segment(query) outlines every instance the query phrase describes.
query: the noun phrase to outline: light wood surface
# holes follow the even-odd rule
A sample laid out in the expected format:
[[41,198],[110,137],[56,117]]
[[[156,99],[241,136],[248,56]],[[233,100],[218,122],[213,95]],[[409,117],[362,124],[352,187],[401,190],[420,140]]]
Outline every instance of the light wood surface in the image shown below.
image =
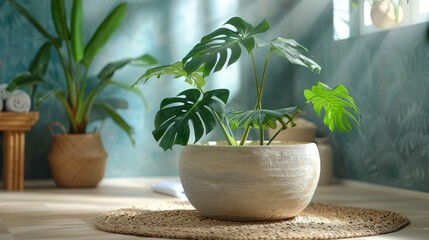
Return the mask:
[[0,112],[0,131],[4,131],[3,149],[4,153],[3,162],[3,189],[11,191],[19,191],[23,190],[24,184],[24,169],[25,147],[25,132],[29,130],[35,123],[38,120],[39,114],[38,112],[21,113],[9,112]]
[[[63,240],[100,239],[147,239],[133,236],[113,234],[97,230],[93,223],[94,217],[102,212],[122,208],[157,205],[178,200],[179,199],[155,193],[150,190],[151,184],[167,180],[178,180],[175,178],[131,178],[127,179],[104,179],[98,188],[90,189],[56,189],[53,182],[26,182],[25,191],[19,192],[0,191],[0,240],[6,240],[13,239],[18,240],[65,239]],[[318,186],[313,201],[341,204],[351,206],[366,207],[393,211],[407,216],[411,222],[409,226],[395,233],[358,239],[369,239],[374,240],[389,239],[398,240],[429,239],[429,194],[411,192],[365,184],[346,182],[338,185]]]

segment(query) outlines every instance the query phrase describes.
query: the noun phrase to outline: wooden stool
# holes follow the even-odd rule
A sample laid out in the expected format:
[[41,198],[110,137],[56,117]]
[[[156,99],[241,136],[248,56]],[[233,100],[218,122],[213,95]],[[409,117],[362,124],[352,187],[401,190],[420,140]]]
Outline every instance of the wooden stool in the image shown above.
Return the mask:
[[10,191],[22,191],[24,187],[24,167],[25,145],[25,132],[29,130],[39,118],[39,113],[37,112],[22,113],[8,112],[0,112],[0,131],[4,131],[4,150],[3,185],[3,189]]

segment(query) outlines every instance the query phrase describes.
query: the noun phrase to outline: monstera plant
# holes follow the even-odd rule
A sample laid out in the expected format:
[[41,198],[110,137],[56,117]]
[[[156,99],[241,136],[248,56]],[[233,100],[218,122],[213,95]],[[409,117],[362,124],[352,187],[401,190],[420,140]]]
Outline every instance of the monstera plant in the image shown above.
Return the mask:
[[[19,75],[9,83],[8,90],[12,91],[16,87],[31,86],[36,89],[35,100],[36,106],[54,97],[61,103],[68,120],[69,129],[62,128],[64,134],[53,134],[54,140],[49,157],[54,179],[59,186],[69,187],[76,186],[80,187],[93,186],[100,180],[104,173],[104,164],[107,156],[102,146],[98,132],[94,134],[88,132],[88,124],[93,120],[108,116],[127,134],[133,145],[135,141],[134,130],[116,111],[116,107],[126,105],[123,99],[102,99],[98,98],[100,92],[108,86],[115,87],[135,93],[142,97],[141,93],[136,89],[112,79],[115,72],[128,64],[140,66],[147,66],[157,63],[152,56],[146,54],[135,58],[128,58],[107,64],[97,75],[93,77],[88,75],[93,60],[120,26],[126,14],[127,4],[122,2],[114,8],[101,23],[85,44],[83,30],[84,23],[83,18],[84,4],[82,0],[73,0],[70,13],[67,13],[64,0],[51,0],[51,13],[55,34],[50,33],[26,8],[14,0],[8,0],[9,5],[22,15],[46,40],[36,54],[27,71]],[[58,61],[63,74],[57,79],[46,79],[47,67],[53,58]],[[101,160],[96,164],[94,158],[98,154]],[[83,176],[88,176],[89,180],[85,182]],[[77,157],[71,157],[73,153],[77,153]],[[99,154],[95,149],[100,146]],[[95,146],[91,147],[91,142],[95,142]]]
[[[300,213],[309,203],[316,188],[320,172],[320,164],[319,153],[314,143],[290,143],[274,141],[276,134],[270,139],[264,140],[264,131],[269,128],[275,128],[280,125],[278,133],[294,126],[294,119],[306,104],[313,104],[316,114],[323,115],[323,121],[331,130],[350,131],[354,122],[359,122],[359,110],[346,88],[342,84],[332,88],[320,82],[309,89],[304,90],[305,102],[297,106],[288,106],[278,109],[266,109],[262,104],[264,89],[267,84],[268,63],[273,54],[281,56],[294,64],[303,66],[314,72],[320,72],[320,66],[307,56],[307,49],[292,39],[278,38],[268,41],[256,39],[256,35],[264,33],[271,27],[266,20],[254,26],[238,17],[233,17],[226,22],[224,26],[203,37],[182,60],[172,64],[147,70],[137,82],[145,83],[151,78],[169,75],[175,78],[183,78],[192,86],[175,96],[163,99],[160,108],[155,117],[155,129],[152,134],[164,150],[170,149],[175,145],[184,145],[180,154],[179,165],[180,179],[189,201],[202,215],[223,220],[256,221],[278,220],[292,217]],[[228,89],[215,89],[205,90],[206,77],[211,75],[235,63],[243,55],[243,49],[250,58],[254,78],[256,102],[253,109],[226,112],[229,95]],[[203,135],[211,132],[217,125],[222,131],[227,141],[192,144],[188,145],[192,135],[195,142],[199,141]],[[268,48],[261,68],[263,72],[258,73],[254,50],[263,47]],[[250,129],[255,129],[259,134],[257,141],[248,140]],[[240,138],[234,132],[238,128],[244,129]]]
[[[290,143],[274,141],[276,134],[270,139],[264,139],[264,130],[280,126],[278,133],[296,125],[293,120],[306,104],[313,104],[316,113],[323,116],[323,122],[332,130],[349,131],[359,120],[359,110],[346,88],[342,84],[332,88],[323,83],[319,82],[309,89],[304,90],[305,102],[297,106],[288,106],[278,109],[268,109],[261,105],[265,87],[270,86],[267,79],[267,67],[271,56],[275,54],[286,59],[293,64],[301,65],[316,73],[320,71],[320,66],[306,55],[308,50],[293,39],[277,38],[267,42],[255,37],[271,28],[266,20],[254,26],[238,17],[233,17],[226,22],[224,26],[203,37],[183,59],[170,65],[157,67],[147,70],[136,83],[145,83],[151,78],[158,78],[165,75],[183,79],[192,86],[175,96],[166,98],[161,102],[160,108],[155,117],[153,135],[164,150],[171,149],[175,145],[184,145],[180,154],[179,167],[181,183],[191,204],[204,216],[226,220],[253,221],[279,220],[292,217],[300,213],[310,202],[318,182],[320,170],[320,162],[318,150],[314,143]],[[251,61],[256,101],[253,109],[226,112],[229,95],[229,89],[204,89],[207,77],[237,62],[242,55],[248,55]],[[192,136],[196,143],[203,136],[213,130],[216,126],[220,127],[226,141],[220,142],[199,143],[188,145]],[[263,47],[267,49],[261,72],[257,71],[254,49]],[[248,140],[250,129],[254,129],[260,134],[256,142]],[[239,138],[233,131],[238,128],[245,129]],[[226,79],[232,81],[239,79]]]
[[[174,144],[187,145],[193,128],[194,140],[198,141],[203,135],[209,133],[218,125],[222,131],[228,144],[235,146],[245,145],[250,129],[257,129],[259,133],[259,143],[270,145],[277,133],[265,143],[264,130],[268,128],[276,128],[279,123],[281,127],[280,132],[294,126],[294,118],[306,104],[312,103],[317,114],[320,115],[324,112],[324,123],[332,130],[348,131],[352,129],[352,122],[358,122],[359,111],[347,89],[341,84],[332,88],[323,83],[319,82],[311,88],[304,90],[305,102],[298,106],[290,106],[278,109],[265,109],[262,105],[262,99],[266,85],[267,68],[271,55],[275,54],[284,58],[293,64],[301,65],[316,73],[320,71],[321,67],[306,55],[308,50],[293,39],[277,38],[270,41],[264,41],[254,36],[266,32],[269,28],[268,22],[264,20],[255,27],[240,18],[234,17],[227,21],[224,26],[205,36],[201,40],[182,60],[172,64],[148,69],[136,83],[145,83],[151,78],[169,75],[175,78],[184,78],[186,82],[194,86],[174,96],[164,99],[155,118],[155,129],[152,134],[164,150],[171,149]],[[254,109],[234,111],[226,113],[225,108],[229,95],[229,89],[220,89],[204,90],[206,77],[219,71],[235,63],[242,55],[242,46],[252,62],[256,100]],[[260,48],[264,47],[268,49],[262,69],[262,73],[258,75],[254,52],[255,47]],[[244,132],[237,142],[233,130],[237,128],[244,128]]]

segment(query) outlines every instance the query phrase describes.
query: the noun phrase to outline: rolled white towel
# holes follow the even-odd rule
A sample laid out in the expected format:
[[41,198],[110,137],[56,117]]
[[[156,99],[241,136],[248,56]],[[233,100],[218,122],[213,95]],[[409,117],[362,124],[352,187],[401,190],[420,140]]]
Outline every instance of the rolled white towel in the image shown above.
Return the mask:
[[9,96],[6,101],[6,110],[12,112],[18,112],[22,113],[25,112],[29,112],[31,105],[31,100],[29,96],[26,92],[18,90],[12,92]]
[[8,96],[9,98],[10,92],[6,91],[6,89],[8,86],[8,84],[2,83],[4,84],[0,84],[0,99],[3,100],[7,100]]

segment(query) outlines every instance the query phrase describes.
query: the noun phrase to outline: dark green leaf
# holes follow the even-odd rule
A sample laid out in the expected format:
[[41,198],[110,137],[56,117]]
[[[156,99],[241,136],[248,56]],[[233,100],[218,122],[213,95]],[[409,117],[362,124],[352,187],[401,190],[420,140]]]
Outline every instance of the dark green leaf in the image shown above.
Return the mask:
[[39,84],[43,84],[44,82],[44,80],[39,77],[39,76],[31,74],[32,73],[26,72],[18,75],[10,81],[6,90],[10,92],[11,92],[17,88],[21,88],[29,86],[33,86]]
[[149,66],[157,63],[157,61],[151,56],[147,54],[144,55],[136,58],[129,58],[107,64],[100,72],[97,77],[101,79],[101,80],[105,80],[109,79],[113,76],[116,71],[125,66],[128,64],[131,64],[141,66]]
[[49,41],[46,41],[41,47],[32,61],[30,65],[29,70],[33,75],[43,76],[45,75],[51,58],[50,54],[50,50],[52,45]]
[[195,142],[199,140],[203,135],[212,131],[217,124],[216,113],[221,119],[224,115],[224,108],[229,96],[229,91],[225,89],[220,89],[209,91],[203,94],[197,89],[188,89],[178,94],[178,97],[167,98],[162,101],[160,108],[155,117],[155,129],[152,133],[156,140],[159,141],[159,145],[165,150],[172,149],[173,145],[186,145],[189,141],[191,130],[191,125],[193,126],[194,138]]
[[73,3],[72,7],[71,22],[71,42],[73,57],[76,62],[80,62],[83,58],[84,54],[83,45],[83,29],[82,31],[83,25],[83,4],[82,0],[74,0]]
[[267,128],[276,128],[277,126],[276,122],[284,118],[291,118],[292,115],[298,111],[298,107],[290,107],[288,108],[279,109],[273,110],[263,109],[259,110],[239,111],[232,112],[227,114],[230,119],[230,124],[232,129],[237,128],[245,128],[248,126],[255,128],[260,128],[261,126],[266,129]]
[[239,17],[233,17],[224,24],[235,29],[233,30],[226,27],[222,27],[203,37],[199,43],[183,58],[182,62],[185,63],[184,69],[188,74],[196,71],[200,68],[204,66],[203,77],[207,76],[212,72],[220,71],[226,65],[228,66],[236,62],[239,58],[241,54],[241,49],[240,44],[244,46],[248,52],[251,52],[255,46],[255,41],[253,35],[267,31],[270,28],[268,24],[264,19],[256,28]]
[[98,52],[105,44],[115,32],[119,27],[125,15],[127,7],[127,3],[121,3],[114,9],[110,13],[104,20],[97,29],[89,41],[85,48],[83,60],[83,64],[88,68],[93,59]]
[[70,34],[67,26],[66,13],[65,7],[64,0],[51,0],[51,13],[55,28],[58,35],[62,40],[69,40],[70,38]]
[[320,72],[321,68],[318,64],[308,57],[304,55],[309,51],[304,47],[292,39],[285,39],[280,37],[271,41],[271,51],[287,59],[292,63],[304,66],[308,68],[312,71]]
[[105,111],[118,126],[127,134],[133,145],[134,147],[135,143],[135,133],[133,128],[119,115],[113,107],[105,102],[101,102],[97,101],[98,102],[93,103]]
[[318,84],[312,87],[311,90],[307,89],[303,92],[306,99],[314,105],[314,109],[317,114],[321,117],[322,109],[325,113],[323,122],[333,133],[337,128],[341,131],[350,131],[353,127],[350,121],[354,121],[355,123],[359,123],[360,112],[358,108],[355,104],[353,98],[349,94],[348,90],[341,84],[332,89],[326,85],[318,81]]

